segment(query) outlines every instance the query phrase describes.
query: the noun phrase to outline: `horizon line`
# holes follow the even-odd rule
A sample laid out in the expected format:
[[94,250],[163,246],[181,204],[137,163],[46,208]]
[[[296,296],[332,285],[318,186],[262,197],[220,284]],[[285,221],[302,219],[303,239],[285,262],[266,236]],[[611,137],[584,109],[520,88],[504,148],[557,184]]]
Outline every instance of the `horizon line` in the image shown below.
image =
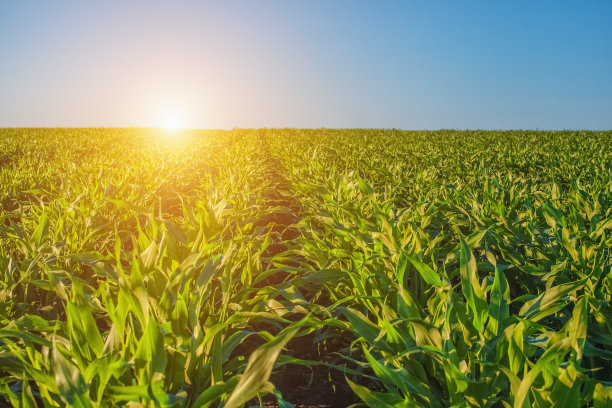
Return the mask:
[[582,131],[603,132],[612,131],[612,128],[603,129],[583,128],[484,128],[450,128],[446,127],[440,128],[411,128],[389,127],[338,127],[334,126],[328,127],[324,126],[314,127],[295,127],[287,126],[277,127],[273,126],[253,127],[212,128],[194,128],[190,127],[180,128],[170,128],[150,126],[0,126],[0,130],[31,129],[111,129],[119,130],[124,129],[154,130],[171,131],[222,131],[263,129],[276,130],[288,129],[315,130],[323,129],[330,130],[387,130],[410,131],[442,131],[446,130],[459,131],[529,131],[540,132],[563,131]]

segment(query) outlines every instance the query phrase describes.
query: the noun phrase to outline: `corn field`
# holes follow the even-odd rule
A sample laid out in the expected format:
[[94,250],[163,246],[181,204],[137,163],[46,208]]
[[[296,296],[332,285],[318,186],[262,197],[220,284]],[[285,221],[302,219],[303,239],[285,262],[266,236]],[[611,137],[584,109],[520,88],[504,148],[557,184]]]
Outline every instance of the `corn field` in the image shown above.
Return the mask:
[[220,131],[167,131],[147,129],[0,129],[0,406],[31,407],[308,407],[612,407],[612,132],[336,130],[267,129]]

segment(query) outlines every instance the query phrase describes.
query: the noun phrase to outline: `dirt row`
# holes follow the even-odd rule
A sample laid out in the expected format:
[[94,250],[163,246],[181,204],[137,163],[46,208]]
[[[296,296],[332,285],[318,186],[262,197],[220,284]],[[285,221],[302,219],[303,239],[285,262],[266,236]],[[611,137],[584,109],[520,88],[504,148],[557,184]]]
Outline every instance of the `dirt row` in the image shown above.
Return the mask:
[[[342,372],[315,363],[310,368],[299,365],[288,365],[280,368],[273,373],[271,381],[281,393],[284,399],[299,408],[335,408],[346,407],[359,401],[346,382]],[[264,257],[271,257],[288,249],[301,234],[295,226],[303,216],[302,209],[299,203],[291,194],[293,190],[291,184],[284,175],[285,171],[280,160],[271,151],[267,138],[272,137],[264,134],[259,137],[261,153],[265,155],[266,176],[271,185],[265,196],[268,205],[291,208],[291,212],[281,212],[272,214],[259,221],[260,225],[272,225],[272,231],[277,234],[277,241],[267,248]],[[339,359],[336,354],[340,347],[328,341],[327,344],[315,342],[315,332],[310,335],[296,338],[289,342],[284,353],[300,359],[316,362],[335,362]],[[282,283],[286,276],[279,274],[269,277],[266,284]],[[278,407],[275,397],[267,397],[264,401],[265,407]]]

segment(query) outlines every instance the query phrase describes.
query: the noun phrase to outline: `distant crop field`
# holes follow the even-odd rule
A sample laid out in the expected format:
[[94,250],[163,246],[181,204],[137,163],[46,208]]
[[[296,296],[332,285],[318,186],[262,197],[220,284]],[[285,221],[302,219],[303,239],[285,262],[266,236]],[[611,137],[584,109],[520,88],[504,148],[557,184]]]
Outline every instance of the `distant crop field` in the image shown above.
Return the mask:
[[171,131],[136,129],[0,129],[0,406],[45,407],[175,406],[236,408],[244,406],[367,407],[612,407],[612,132],[331,130],[269,129],[221,131]]

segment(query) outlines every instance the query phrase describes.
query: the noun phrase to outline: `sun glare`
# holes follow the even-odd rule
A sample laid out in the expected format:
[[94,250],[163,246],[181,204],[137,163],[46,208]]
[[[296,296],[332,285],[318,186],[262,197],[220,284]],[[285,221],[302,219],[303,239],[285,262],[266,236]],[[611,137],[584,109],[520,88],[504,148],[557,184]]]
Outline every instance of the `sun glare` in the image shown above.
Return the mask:
[[185,124],[180,114],[174,113],[168,113],[163,117],[161,122],[160,127],[167,130],[176,130],[185,129]]
[[166,147],[175,148],[184,145],[187,132],[185,130],[187,126],[183,115],[176,111],[168,111],[159,118],[158,126],[159,131],[157,135],[158,137],[158,143]]

